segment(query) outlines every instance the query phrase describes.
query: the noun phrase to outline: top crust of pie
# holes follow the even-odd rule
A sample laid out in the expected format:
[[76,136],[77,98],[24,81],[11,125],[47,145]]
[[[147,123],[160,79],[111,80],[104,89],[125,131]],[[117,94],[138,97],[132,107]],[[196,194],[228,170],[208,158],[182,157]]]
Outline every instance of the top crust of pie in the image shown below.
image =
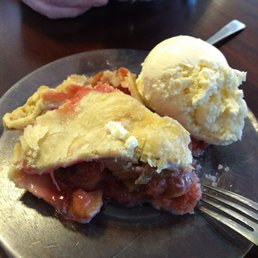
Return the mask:
[[[135,163],[140,161],[147,163],[151,166],[156,168],[158,173],[164,169],[174,166],[180,167],[190,166],[192,162],[192,156],[188,146],[190,142],[190,137],[188,132],[176,121],[167,117],[162,117],[150,111],[138,101],[130,96],[118,91],[108,92],[102,92],[95,90],[91,90],[76,103],[67,108],[67,103],[52,111],[48,111],[44,114],[37,117],[35,123],[26,127],[15,149],[15,164],[18,169],[23,169],[29,173],[48,173],[60,167],[66,167],[79,162],[106,158],[123,159]],[[121,135],[112,132],[109,127],[110,123],[118,125],[126,132]]]

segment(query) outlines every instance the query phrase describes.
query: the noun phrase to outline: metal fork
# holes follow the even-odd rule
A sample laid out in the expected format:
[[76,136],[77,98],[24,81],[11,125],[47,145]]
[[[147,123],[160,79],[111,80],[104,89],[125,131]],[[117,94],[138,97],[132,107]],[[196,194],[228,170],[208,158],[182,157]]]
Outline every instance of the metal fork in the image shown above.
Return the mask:
[[214,45],[215,44],[236,33],[242,30],[246,27],[246,25],[238,20],[233,20],[227,24],[220,30],[208,39],[207,42]]
[[198,207],[200,211],[210,216],[216,220],[220,222],[234,230],[256,245],[258,246],[258,203],[240,195],[224,189],[217,187],[210,186],[206,184],[202,184],[203,188],[203,195],[201,204]]

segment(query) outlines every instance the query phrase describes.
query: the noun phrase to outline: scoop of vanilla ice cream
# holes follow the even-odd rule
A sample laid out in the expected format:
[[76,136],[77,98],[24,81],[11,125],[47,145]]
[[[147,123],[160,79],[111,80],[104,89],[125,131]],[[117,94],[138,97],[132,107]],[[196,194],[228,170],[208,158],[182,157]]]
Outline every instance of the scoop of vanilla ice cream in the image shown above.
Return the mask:
[[241,139],[244,124],[244,120],[247,115],[247,106],[243,98],[243,91],[238,88],[241,83],[246,80],[246,73],[230,68],[223,54],[215,47],[202,40],[188,36],[177,36],[163,41],[156,46],[149,54],[142,65],[142,70],[137,80],[137,88],[145,104],[160,115],[166,115],[172,117],[177,120],[190,132],[193,137],[211,144],[222,145],[226,145]]

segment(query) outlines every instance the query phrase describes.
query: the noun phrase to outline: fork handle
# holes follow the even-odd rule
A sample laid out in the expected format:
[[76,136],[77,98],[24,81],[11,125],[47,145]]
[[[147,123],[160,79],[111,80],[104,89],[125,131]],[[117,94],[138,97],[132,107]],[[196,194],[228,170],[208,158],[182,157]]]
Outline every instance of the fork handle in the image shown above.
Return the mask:
[[246,26],[245,24],[237,20],[233,20],[226,25],[220,30],[207,40],[207,42],[213,45],[230,36],[244,29]]

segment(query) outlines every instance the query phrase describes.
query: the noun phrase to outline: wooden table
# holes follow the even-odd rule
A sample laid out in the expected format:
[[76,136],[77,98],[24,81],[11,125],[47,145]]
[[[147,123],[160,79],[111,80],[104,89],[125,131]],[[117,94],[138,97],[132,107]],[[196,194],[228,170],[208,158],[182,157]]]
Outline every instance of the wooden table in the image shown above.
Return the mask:
[[[220,50],[224,53],[230,65],[234,68],[248,72],[247,81],[243,87],[245,98],[251,111],[258,117],[258,85],[257,81],[258,61],[258,35],[257,31],[258,21],[258,1],[250,0],[172,0],[155,0],[148,2],[124,2],[110,1],[108,5],[104,7],[92,9],[78,18],[70,19],[51,20],[38,14],[18,0],[0,0],[1,19],[0,17],[0,97],[16,82],[29,73],[42,66],[61,57],[89,50],[113,48],[125,48],[149,50],[165,38],[181,34],[185,34],[206,39],[220,28],[233,19],[239,19],[247,25],[246,29],[231,40],[220,46]],[[257,248],[253,248],[247,257],[258,257]]]

